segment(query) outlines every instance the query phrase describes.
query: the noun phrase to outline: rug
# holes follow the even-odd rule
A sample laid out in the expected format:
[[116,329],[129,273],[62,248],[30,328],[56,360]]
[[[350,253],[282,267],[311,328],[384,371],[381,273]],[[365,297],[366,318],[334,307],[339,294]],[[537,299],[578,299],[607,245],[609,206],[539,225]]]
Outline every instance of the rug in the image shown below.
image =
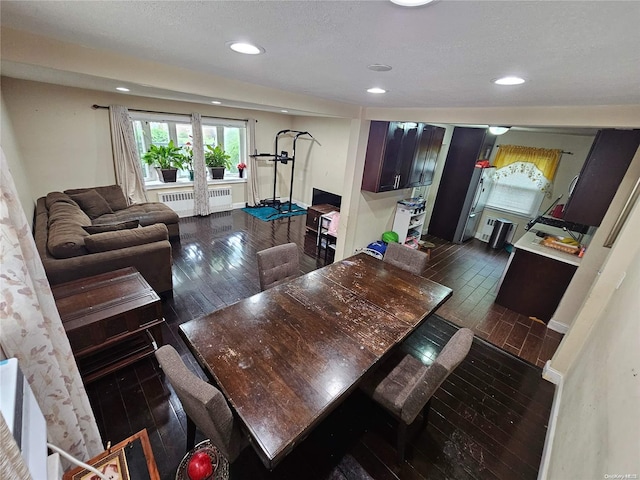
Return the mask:
[[301,207],[294,203],[291,204],[291,209],[289,212],[289,204],[288,203],[281,205],[281,213],[279,213],[277,209],[269,206],[259,207],[250,207],[242,208],[243,211],[263,221],[271,221],[273,220],[306,214],[307,212],[306,208]]

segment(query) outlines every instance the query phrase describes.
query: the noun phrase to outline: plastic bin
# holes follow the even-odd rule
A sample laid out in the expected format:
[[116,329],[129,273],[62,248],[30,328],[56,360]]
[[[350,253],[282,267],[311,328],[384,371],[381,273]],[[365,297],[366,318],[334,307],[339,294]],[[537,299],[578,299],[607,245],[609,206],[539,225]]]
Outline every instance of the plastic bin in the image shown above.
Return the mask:
[[507,236],[513,225],[513,222],[503,219],[495,219],[494,226],[489,241],[489,246],[493,249],[500,249],[504,248]]

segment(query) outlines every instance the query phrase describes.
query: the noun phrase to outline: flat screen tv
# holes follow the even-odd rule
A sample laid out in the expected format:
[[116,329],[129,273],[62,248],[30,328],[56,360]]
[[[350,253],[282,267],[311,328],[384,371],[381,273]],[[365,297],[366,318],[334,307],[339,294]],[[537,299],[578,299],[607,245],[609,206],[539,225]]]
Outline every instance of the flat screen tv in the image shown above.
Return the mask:
[[341,204],[341,196],[336,194],[331,193],[317,188],[313,188],[312,197],[312,205],[324,204],[328,204],[340,208]]

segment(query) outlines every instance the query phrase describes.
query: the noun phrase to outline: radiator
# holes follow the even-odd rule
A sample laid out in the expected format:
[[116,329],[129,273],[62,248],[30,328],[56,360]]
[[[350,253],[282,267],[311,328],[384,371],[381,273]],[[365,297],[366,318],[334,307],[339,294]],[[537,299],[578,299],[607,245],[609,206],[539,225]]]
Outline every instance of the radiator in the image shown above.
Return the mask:
[[[186,191],[165,192],[158,194],[159,202],[165,204],[174,210],[181,217],[188,217],[194,215],[194,190]],[[208,189],[209,208],[210,212],[217,212],[232,210],[232,201],[231,190],[228,186],[223,188]]]
[[[484,242],[488,243],[492,233],[494,226],[495,222],[498,218],[487,217],[484,225],[481,231],[476,234],[476,238]],[[506,237],[506,242],[511,243],[516,230],[519,225],[514,222]]]

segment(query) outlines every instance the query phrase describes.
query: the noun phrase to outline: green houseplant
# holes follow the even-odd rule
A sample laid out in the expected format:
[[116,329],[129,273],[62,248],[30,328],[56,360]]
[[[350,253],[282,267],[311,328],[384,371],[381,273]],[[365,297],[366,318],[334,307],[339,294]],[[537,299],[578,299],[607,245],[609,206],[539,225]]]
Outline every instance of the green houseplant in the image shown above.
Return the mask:
[[214,147],[211,145],[206,145],[204,155],[206,164],[209,169],[211,179],[223,179],[225,169],[230,169],[232,165],[230,157],[219,144]]
[[158,172],[158,179],[166,183],[176,181],[177,170],[184,168],[185,157],[180,147],[177,147],[171,139],[167,146],[157,145],[150,145],[148,151],[143,155],[142,159],[146,164],[155,168]]

